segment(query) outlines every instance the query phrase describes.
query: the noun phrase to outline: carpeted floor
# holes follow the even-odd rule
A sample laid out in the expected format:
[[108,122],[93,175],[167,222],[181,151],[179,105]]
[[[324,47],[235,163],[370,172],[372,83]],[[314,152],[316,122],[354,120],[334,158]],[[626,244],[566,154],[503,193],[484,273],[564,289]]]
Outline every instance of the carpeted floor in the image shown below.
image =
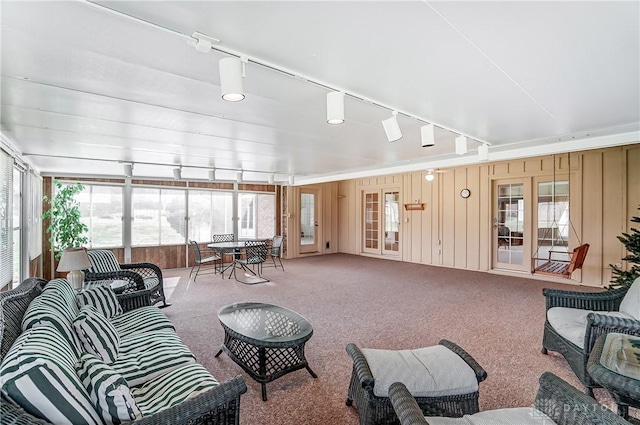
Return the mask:
[[[538,387],[538,378],[543,371],[551,371],[575,386],[582,388],[563,358],[555,352],[545,356],[540,353],[545,307],[542,287],[577,289],[570,286],[523,278],[518,278],[347,255],[337,254],[285,261],[285,271],[265,267],[264,273],[272,282],[256,285],[247,285],[215,275],[200,275],[196,282],[188,279],[188,269],[165,270],[167,292],[172,306],[163,310],[175,324],[179,335],[204,366],[219,380],[225,380],[239,374],[245,377],[248,389],[241,402],[241,424],[358,424],[356,409],[344,406],[352,364],[344,348],[349,341],[366,348],[407,349],[433,345],[443,338],[453,341],[467,350],[487,371],[489,377],[480,386],[480,410],[531,405]],[[251,379],[225,354],[214,358],[223,340],[223,332],[216,313],[224,305],[243,301],[260,301],[284,306],[303,315],[313,324],[314,333],[306,346],[306,357],[319,378],[313,379],[306,370],[296,371],[267,384],[268,402],[262,402],[259,384]],[[604,390],[596,390],[597,399],[613,408],[612,402]]]

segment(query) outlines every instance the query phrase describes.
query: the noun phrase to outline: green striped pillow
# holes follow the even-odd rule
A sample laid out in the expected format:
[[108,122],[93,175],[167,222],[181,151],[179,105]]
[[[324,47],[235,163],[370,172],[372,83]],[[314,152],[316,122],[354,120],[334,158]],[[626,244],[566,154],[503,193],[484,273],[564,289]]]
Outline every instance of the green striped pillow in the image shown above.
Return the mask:
[[150,333],[159,330],[175,330],[173,323],[167,317],[157,306],[144,306],[127,312],[111,319],[112,323],[121,337],[127,337],[143,333]]
[[3,360],[0,369],[0,381],[2,385],[2,393],[8,398],[31,414],[55,424],[99,424],[103,422],[98,414],[74,368],[77,357],[67,341],[50,322],[37,325],[21,334]]
[[115,317],[123,313],[123,311],[112,289],[108,286],[97,286],[81,292],[77,296],[77,301],[80,308],[85,305],[89,305],[94,307],[108,319]]
[[106,425],[116,425],[124,423],[140,418],[141,414],[132,395],[125,379],[111,367],[103,362],[97,357],[86,352],[78,361],[76,368],[78,375],[85,386],[97,411],[102,417]]
[[119,335],[116,330],[110,322],[92,306],[85,306],[81,310],[77,317],[73,322],[73,326],[84,350],[101,358],[105,363],[110,364],[116,361],[118,355],[120,343]]

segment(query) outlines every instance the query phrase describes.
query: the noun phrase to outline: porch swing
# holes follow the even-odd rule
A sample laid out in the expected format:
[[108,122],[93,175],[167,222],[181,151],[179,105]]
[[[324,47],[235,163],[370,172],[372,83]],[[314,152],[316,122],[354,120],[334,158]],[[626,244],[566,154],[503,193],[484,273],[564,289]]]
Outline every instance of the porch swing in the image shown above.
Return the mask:
[[[578,240],[579,246],[575,248],[570,252],[565,250],[561,251],[552,249],[556,246],[556,241],[563,241],[561,233],[554,234],[554,230],[559,228],[556,218],[556,156],[554,153],[553,158],[553,183],[552,188],[553,220],[550,226],[546,227],[543,237],[538,239],[538,244],[537,249],[532,260],[532,274],[548,275],[552,276],[561,277],[569,279],[575,270],[581,269],[585,260],[590,245],[586,243],[582,244],[578,235],[573,225],[569,214],[568,222]],[[537,256],[541,245],[541,241],[551,239],[551,246],[547,258],[541,258]],[[570,177],[568,181],[567,205],[570,203]],[[568,168],[570,173],[571,167],[571,162],[570,153],[568,153]]]

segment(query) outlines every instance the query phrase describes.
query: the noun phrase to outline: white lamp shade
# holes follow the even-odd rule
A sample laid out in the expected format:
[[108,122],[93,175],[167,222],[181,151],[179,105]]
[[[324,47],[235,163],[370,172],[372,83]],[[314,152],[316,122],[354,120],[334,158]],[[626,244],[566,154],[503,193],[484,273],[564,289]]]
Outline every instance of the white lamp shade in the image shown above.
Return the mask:
[[219,63],[220,81],[223,100],[233,102],[241,101],[245,98],[243,86],[243,65],[240,59],[233,57],[228,57],[220,60]]
[[455,142],[456,154],[461,155],[463,155],[467,153],[467,139],[465,136],[459,135],[461,136],[456,137]]
[[69,271],[67,279],[72,286],[76,289],[81,289],[84,281],[84,274],[81,270],[88,269],[91,265],[85,249],[86,248],[70,248],[63,251],[60,261],[56,270],[59,271]]
[[435,178],[435,176],[432,171],[428,171],[426,175],[425,174],[425,179],[428,181],[433,181]]
[[421,141],[422,147],[430,147],[435,145],[434,125],[432,124],[427,124],[429,125],[422,126],[421,129]]
[[330,124],[340,124],[344,123],[344,92],[331,92],[327,94],[327,122]]
[[478,152],[479,160],[482,161],[488,161],[489,151],[489,146],[485,144],[481,144],[478,148]]
[[401,131],[395,115],[394,115],[388,119],[381,121],[384,128],[387,138],[389,142],[393,142],[398,140],[402,138],[402,133]]

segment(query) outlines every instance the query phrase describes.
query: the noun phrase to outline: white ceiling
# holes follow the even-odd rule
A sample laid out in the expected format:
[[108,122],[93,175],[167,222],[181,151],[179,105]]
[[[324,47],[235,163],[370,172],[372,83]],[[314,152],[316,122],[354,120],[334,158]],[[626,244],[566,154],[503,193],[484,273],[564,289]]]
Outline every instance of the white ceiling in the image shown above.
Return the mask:
[[[279,182],[295,174],[297,184],[476,163],[478,141],[489,143],[492,160],[631,143],[640,141],[640,1],[547,2],[535,1],[466,2],[324,1],[319,2],[107,1],[2,1],[1,124],[4,143],[12,145],[26,160],[45,174],[123,175],[122,162],[134,162],[134,177],[172,177],[172,168],[181,165],[183,178],[207,179],[209,168],[218,168],[218,179],[235,179],[235,170],[244,170],[246,180],[265,181],[271,172]],[[220,99],[218,60],[229,55],[215,49],[205,55],[187,44],[195,30],[221,40],[216,48],[248,57],[245,82],[246,100],[234,104]],[[344,125],[327,125],[325,96],[330,90],[315,81],[346,92]],[[398,110],[403,139],[389,144],[380,121],[391,116],[390,108]],[[419,127],[426,122],[438,124],[435,147],[421,148]],[[454,140],[459,133],[469,136],[469,154],[455,155]],[[293,76],[265,67],[264,63],[292,72]]]

